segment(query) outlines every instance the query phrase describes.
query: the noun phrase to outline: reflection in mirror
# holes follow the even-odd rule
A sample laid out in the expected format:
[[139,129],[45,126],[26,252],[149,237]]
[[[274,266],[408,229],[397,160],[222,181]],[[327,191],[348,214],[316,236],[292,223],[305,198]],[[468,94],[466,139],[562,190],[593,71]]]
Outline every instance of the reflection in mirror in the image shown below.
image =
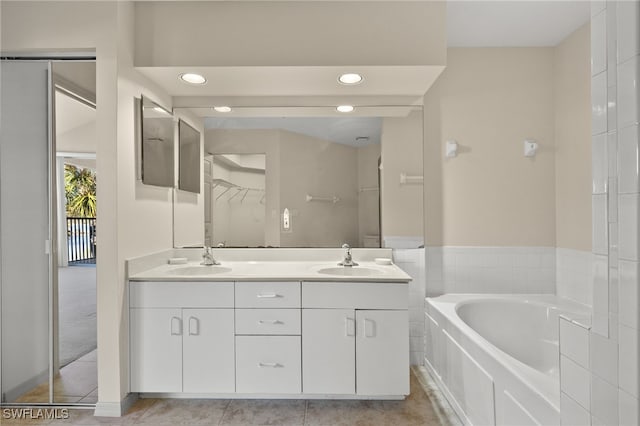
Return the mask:
[[211,199],[213,216],[209,235],[205,235],[205,239],[211,241],[214,247],[259,247],[265,245],[265,174],[266,162],[264,154],[221,154],[207,156],[211,164]]
[[213,247],[223,244],[227,247],[339,247],[344,243],[357,247],[419,246],[423,242],[422,183],[400,184],[400,175],[422,176],[422,108],[411,106],[380,107],[360,107],[346,117],[331,108],[300,107],[294,108],[234,108],[232,114],[217,113],[210,108],[190,108],[190,112],[203,118],[204,128],[204,212],[205,244]]
[[174,120],[171,113],[156,103],[143,96],[140,101],[141,109],[141,166],[140,173],[143,184],[167,187],[174,187]]
[[179,133],[179,176],[178,185],[179,189],[195,193],[200,193],[200,167],[202,162],[200,152],[200,133],[195,129],[182,120],[179,120],[179,124],[178,129]]

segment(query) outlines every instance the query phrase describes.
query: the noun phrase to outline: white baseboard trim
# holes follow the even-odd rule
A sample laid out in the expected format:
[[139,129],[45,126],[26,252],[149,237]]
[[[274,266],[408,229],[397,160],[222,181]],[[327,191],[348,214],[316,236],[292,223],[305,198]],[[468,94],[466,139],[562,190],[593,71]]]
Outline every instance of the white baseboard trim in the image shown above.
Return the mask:
[[103,417],[120,417],[126,413],[138,399],[138,393],[129,393],[122,401],[118,402],[98,402],[95,407],[94,416]]

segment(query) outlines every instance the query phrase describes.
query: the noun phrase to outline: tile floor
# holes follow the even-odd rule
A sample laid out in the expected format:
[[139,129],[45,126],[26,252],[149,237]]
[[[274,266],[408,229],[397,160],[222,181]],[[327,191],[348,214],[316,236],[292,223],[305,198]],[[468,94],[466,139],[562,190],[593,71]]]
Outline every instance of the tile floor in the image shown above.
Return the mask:
[[[58,403],[96,403],[98,395],[97,392],[97,351],[95,350],[62,368],[59,374],[54,380],[54,401]],[[41,384],[26,394],[20,397],[16,402],[25,403],[44,403],[48,402],[49,396],[49,386],[47,382]],[[4,419],[1,419],[0,424],[4,424]]]
[[[151,425],[155,426],[176,425],[321,425],[331,426],[350,425],[362,426],[379,425],[401,426],[418,425],[431,426],[452,424],[445,409],[438,402],[437,391],[424,382],[424,377],[418,369],[413,369],[411,377],[411,395],[402,401],[308,400],[239,400],[155,399],[139,399],[124,417],[117,418],[93,417],[93,410],[71,410],[69,419],[63,420],[40,421],[32,424],[71,425]],[[28,424],[24,422],[3,420],[2,424]]]

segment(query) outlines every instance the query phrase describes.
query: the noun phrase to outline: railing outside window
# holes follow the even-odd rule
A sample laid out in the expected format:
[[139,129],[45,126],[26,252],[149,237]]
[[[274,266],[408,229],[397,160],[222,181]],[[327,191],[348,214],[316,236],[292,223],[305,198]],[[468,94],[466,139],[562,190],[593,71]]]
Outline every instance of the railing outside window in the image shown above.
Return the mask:
[[95,263],[96,255],[96,218],[67,217],[68,260],[69,264],[91,263]]

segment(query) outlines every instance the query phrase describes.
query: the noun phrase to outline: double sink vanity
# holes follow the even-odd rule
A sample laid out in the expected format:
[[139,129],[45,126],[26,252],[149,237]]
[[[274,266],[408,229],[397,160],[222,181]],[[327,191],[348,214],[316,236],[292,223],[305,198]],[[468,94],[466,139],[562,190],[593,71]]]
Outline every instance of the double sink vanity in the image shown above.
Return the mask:
[[[353,257],[358,266],[338,266],[344,251],[336,249],[215,249],[213,254],[220,265],[201,265],[202,249],[175,249],[128,261],[130,353],[130,390],[143,396],[199,398],[293,398],[400,399],[409,394],[409,344],[408,283],[412,278],[394,264],[381,264],[391,257],[391,249],[354,249]],[[180,258],[180,264],[168,264],[171,258]]]

